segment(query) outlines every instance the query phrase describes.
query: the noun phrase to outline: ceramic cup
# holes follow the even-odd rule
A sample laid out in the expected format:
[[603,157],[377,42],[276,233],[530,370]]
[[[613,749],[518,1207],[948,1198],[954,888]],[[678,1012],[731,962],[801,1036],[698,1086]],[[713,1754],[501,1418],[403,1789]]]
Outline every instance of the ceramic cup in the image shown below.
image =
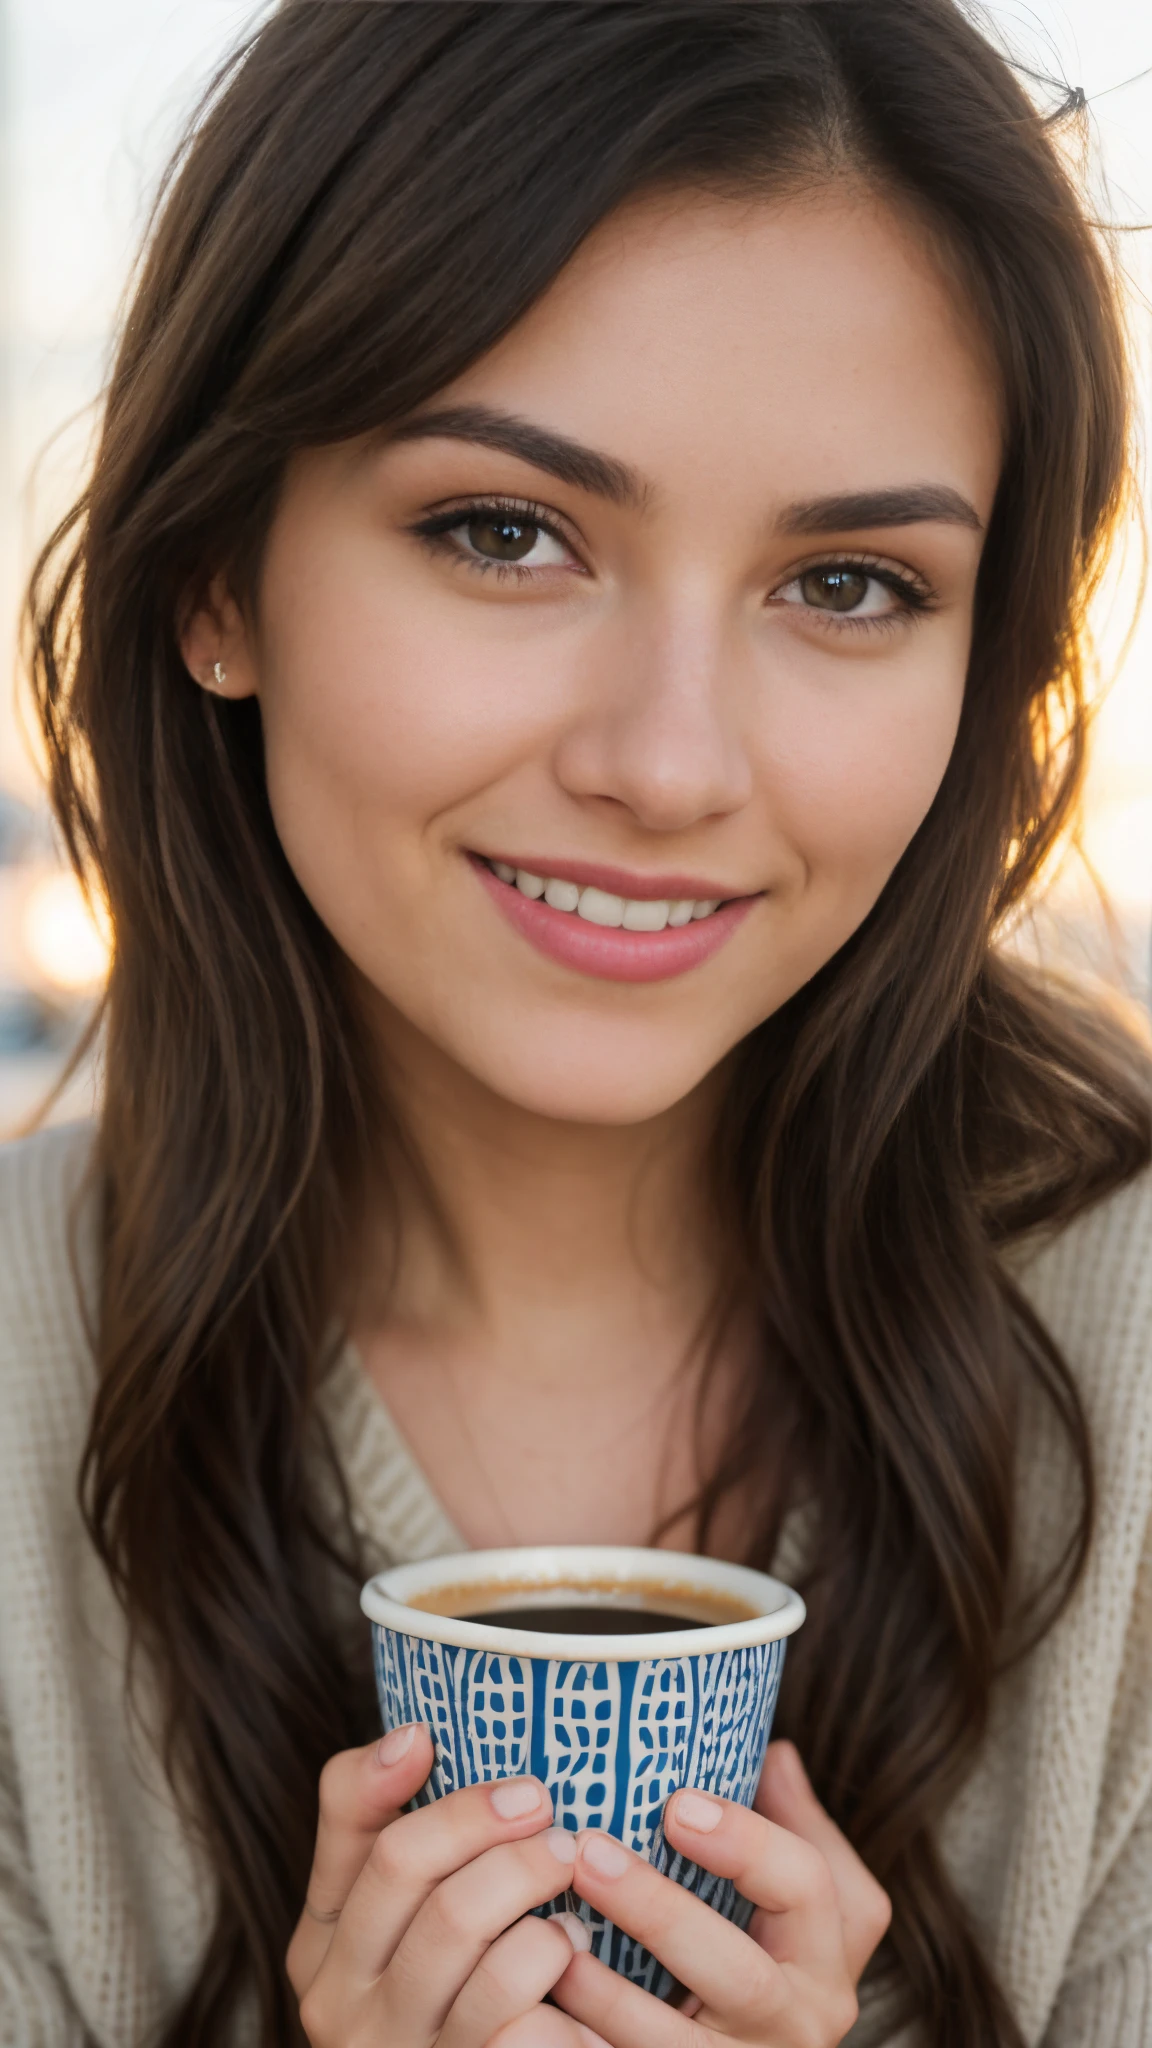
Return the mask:
[[[805,1618],[799,1594],[771,1577],[723,1562],[661,1550],[584,1546],[492,1550],[432,1559],[382,1572],[364,1586],[360,1604],[373,1625],[375,1673],[385,1729],[422,1720],[432,1733],[436,1762],[414,1803],[420,1806],[470,1783],[530,1773],[547,1785],[557,1821],[572,1830],[603,1827],[741,1926],[752,1911],[732,1886],[671,1850],[662,1833],[663,1802],[680,1787],[697,1787],[751,1805],[768,1741],[787,1639]],[[749,1617],[640,1635],[551,1634],[448,1616],[411,1603],[478,1586],[507,1589],[492,1605],[588,1602],[654,1606],[664,1588],[673,1614],[694,1597]],[[626,1978],[663,1997],[673,1988],[668,1972],[636,1941],[568,1892],[540,1911],[576,1910],[592,1928],[592,1950]]]

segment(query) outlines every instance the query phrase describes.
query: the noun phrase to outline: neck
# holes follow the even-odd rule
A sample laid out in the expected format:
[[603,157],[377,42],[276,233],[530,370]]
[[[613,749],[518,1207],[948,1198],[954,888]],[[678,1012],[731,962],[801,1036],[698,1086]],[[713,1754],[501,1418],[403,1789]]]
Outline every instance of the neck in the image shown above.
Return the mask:
[[[723,1076],[717,1074],[659,1118],[627,1126],[587,1126],[536,1116],[493,1094],[393,1015],[381,1034],[392,1099],[401,1109],[410,1165],[370,1225],[351,1330],[365,1368],[465,1543],[476,1546],[549,1542],[650,1542],[657,1530],[672,1547],[693,1548],[697,1527],[690,1505],[723,1449],[747,1363],[748,1330],[720,1297],[724,1271],[707,1159]],[[744,1525],[724,1531],[715,1539],[739,1556]]]
[[705,1314],[717,1286],[719,1245],[706,1160],[721,1082],[716,1074],[660,1117],[628,1126],[591,1126],[544,1118],[497,1096],[393,1014],[386,1023],[385,1046],[392,1097],[400,1106],[413,1166],[399,1182],[399,1244],[392,1210],[371,1218],[357,1320],[514,1337],[527,1323],[573,1316],[580,1325],[658,1316],[681,1329]]

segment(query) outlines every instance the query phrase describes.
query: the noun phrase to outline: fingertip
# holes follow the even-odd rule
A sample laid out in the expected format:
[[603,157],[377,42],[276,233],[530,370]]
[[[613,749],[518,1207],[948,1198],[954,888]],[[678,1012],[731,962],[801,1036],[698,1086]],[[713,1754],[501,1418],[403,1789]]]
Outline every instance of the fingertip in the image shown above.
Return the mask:
[[782,1740],[777,1743],[770,1743],[765,1752],[765,1762],[754,1800],[756,1810],[770,1822],[779,1806],[795,1806],[796,1801],[812,1802],[816,1796],[795,1744]]
[[786,1738],[781,1738],[769,1745],[767,1755],[773,1759],[777,1768],[783,1768],[795,1784],[807,1787],[808,1779],[798,1749],[792,1741]]
[[532,1776],[494,1780],[488,1788],[488,1798],[492,1809],[501,1821],[514,1822],[532,1817],[538,1824],[553,1818],[553,1804],[546,1787],[541,1780]]
[[361,1754],[366,1777],[362,1782],[367,1796],[375,1804],[383,1801],[389,1805],[403,1806],[427,1777],[433,1761],[434,1752],[429,1731],[423,1723],[417,1722],[402,1725],[388,1730]]
[[762,1810],[765,1802],[773,1802],[778,1798],[790,1799],[813,1797],[811,1785],[796,1746],[786,1738],[770,1743],[766,1752],[755,1805]]
[[727,1808],[726,1803],[719,1796],[689,1787],[679,1790],[670,1797],[665,1809],[665,1824],[671,1823],[686,1833],[708,1835],[714,1833],[723,1822]]
[[322,1823],[340,1828],[379,1830],[389,1813],[407,1803],[429,1772],[428,1756],[415,1740],[405,1745],[398,1761],[380,1760],[380,1751],[398,1731],[389,1731],[387,1735],[359,1748],[340,1752],[328,1759],[321,1772],[319,1782],[319,1807]]
[[577,1913],[570,1911],[564,1911],[550,1916],[551,1924],[558,1927],[566,1936],[574,1954],[588,1953],[591,1949],[592,1941],[592,1932],[587,1922]]
[[377,1766],[386,1769],[392,1768],[404,1761],[412,1751],[421,1731],[421,1724],[412,1723],[398,1726],[388,1730],[376,1744],[371,1758]]

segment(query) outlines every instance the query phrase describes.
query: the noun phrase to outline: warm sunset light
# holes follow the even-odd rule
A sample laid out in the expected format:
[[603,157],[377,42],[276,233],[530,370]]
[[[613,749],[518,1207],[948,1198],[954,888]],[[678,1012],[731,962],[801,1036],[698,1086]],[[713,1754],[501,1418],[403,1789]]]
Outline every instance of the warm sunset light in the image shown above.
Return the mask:
[[1084,851],[1111,904],[1120,912],[1139,911],[1147,902],[1152,874],[1152,794],[1126,801],[1101,804],[1089,811],[1083,836]]
[[110,956],[110,930],[105,915],[93,914],[75,877],[66,871],[43,876],[29,891],[23,914],[23,940],[33,967],[55,990],[68,995],[94,992],[104,980]]

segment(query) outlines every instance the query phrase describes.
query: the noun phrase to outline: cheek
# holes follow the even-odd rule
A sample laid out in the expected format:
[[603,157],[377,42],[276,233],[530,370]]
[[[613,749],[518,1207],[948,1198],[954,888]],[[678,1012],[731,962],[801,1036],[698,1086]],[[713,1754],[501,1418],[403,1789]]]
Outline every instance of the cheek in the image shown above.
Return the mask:
[[930,809],[952,751],[962,706],[966,648],[956,646],[918,663],[904,675],[862,665],[840,683],[791,695],[776,717],[762,768],[774,816],[804,871],[807,888],[872,902]]
[[336,561],[295,581],[284,575],[269,590],[267,613],[277,621],[262,650],[262,699],[269,792],[282,837],[291,842],[305,823],[340,837],[417,838],[441,816],[529,756],[550,713],[540,685],[540,666],[523,650],[463,623],[464,611],[414,591],[397,591],[357,564],[351,547]]

